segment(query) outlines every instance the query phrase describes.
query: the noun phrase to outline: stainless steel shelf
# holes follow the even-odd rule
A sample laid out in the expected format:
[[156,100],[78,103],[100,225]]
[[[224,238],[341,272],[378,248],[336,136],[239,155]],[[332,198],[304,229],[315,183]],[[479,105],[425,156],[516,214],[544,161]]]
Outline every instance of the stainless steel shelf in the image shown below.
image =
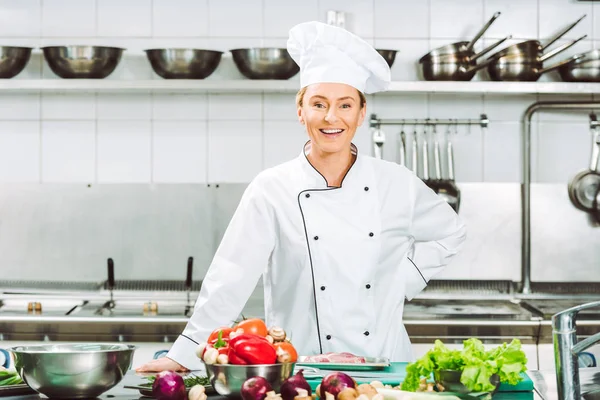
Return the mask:
[[[244,79],[232,80],[165,80],[161,79],[151,80],[133,80],[57,79],[35,80],[10,79],[0,81],[0,92],[143,92],[188,93],[200,92],[217,93],[237,92],[252,93],[295,93],[299,88],[299,81],[294,79],[290,80],[248,80]],[[450,93],[459,94],[463,93],[478,94],[557,94],[588,95],[600,92],[600,83],[533,82],[494,82],[484,81],[462,82],[399,81],[398,81],[393,81],[388,91],[376,95],[404,93]]]

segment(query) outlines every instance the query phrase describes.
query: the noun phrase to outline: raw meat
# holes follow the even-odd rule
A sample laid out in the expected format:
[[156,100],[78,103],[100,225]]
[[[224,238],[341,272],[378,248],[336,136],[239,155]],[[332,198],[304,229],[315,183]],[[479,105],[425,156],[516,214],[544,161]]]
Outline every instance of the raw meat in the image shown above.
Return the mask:
[[331,352],[329,353],[311,356],[307,356],[302,362],[309,363],[338,363],[361,364],[366,363],[365,357],[357,356],[346,352],[338,353]]

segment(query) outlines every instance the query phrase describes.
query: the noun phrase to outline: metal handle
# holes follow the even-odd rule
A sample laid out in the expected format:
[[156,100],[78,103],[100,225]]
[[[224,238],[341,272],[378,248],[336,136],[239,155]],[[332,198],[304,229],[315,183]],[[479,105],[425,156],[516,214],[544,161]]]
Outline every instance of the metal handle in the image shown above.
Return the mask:
[[112,259],[113,258],[108,258],[107,262],[108,276],[108,282],[107,280],[108,289],[112,291],[114,287],[115,283],[114,276],[114,263]]
[[487,31],[491,25],[501,14],[501,12],[496,12],[492,17],[486,24],[485,26],[480,29],[480,30],[467,46],[465,51],[471,51],[475,44],[481,37]]
[[562,45],[545,54],[542,55],[539,59],[540,62],[543,62],[551,58],[564,51],[573,46],[580,41],[586,38],[587,34],[581,37],[570,42]]
[[559,39],[563,36],[573,28],[582,20],[588,15],[584,15],[581,17],[575,22],[561,31],[546,44],[542,47],[542,51],[543,51],[548,47]]
[[471,56],[471,61],[473,61],[488,53],[495,48],[507,40],[511,39],[513,35],[510,35],[494,43],[478,53],[472,57]]
[[376,143],[374,146],[374,157],[378,159],[382,159],[382,156],[381,145]]
[[538,74],[540,75],[555,69],[559,68],[564,65],[568,64],[582,57],[580,56],[582,55],[576,55],[572,57],[562,61],[549,67],[544,68],[539,71]]
[[187,265],[187,269],[185,286],[187,290],[191,290],[192,286],[193,266],[193,257],[189,257],[188,260]]

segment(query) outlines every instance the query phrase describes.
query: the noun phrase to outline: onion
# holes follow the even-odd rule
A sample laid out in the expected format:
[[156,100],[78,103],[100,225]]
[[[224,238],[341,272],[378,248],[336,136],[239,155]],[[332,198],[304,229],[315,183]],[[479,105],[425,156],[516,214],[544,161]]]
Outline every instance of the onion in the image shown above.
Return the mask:
[[321,399],[326,399],[326,393],[330,393],[332,395],[336,398],[341,391],[346,388],[356,388],[356,383],[353,378],[346,374],[341,372],[334,372],[324,377],[320,385],[320,392],[319,394]]
[[243,383],[241,390],[241,395],[244,400],[264,400],[267,395],[267,393],[273,390],[271,386],[267,380],[263,377],[256,376],[251,378],[250,378]]
[[187,399],[187,393],[184,381],[182,377],[173,371],[161,371],[156,377],[152,387],[153,396],[158,400],[183,400]]
[[311,397],[312,391],[310,386],[306,380],[303,375],[303,370],[301,369],[294,375],[284,381],[281,386],[280,391],[283,400],[293,400],[300,393],[295,389],[303,389],[307,391],[309,396]]

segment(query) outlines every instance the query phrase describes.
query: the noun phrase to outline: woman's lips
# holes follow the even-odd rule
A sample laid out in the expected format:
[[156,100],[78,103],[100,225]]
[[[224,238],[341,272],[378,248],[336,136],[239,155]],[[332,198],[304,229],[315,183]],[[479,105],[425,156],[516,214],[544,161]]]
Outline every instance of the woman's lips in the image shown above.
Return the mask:
[[344,129],[319,129],[320,132],[324,134],[328,137],[336,137],[340,135],[344,132]]

